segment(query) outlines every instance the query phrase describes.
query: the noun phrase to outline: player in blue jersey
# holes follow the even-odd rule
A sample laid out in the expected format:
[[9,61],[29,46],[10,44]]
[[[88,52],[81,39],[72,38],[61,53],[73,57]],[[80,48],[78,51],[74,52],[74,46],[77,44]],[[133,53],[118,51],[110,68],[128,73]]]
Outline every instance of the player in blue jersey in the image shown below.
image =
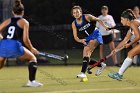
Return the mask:
[[[72,23],[73,34],[74,38],[77,42],[82,43],[84,45],[83,54],[83,63],[81,71],[77,76],[77,77],[82,78],[83,78],[87,77],[85,73],[87,69],[88,64],[91,65],[95,63],[95,61],[94,60],[90,60],[90,57],[92,53],[97,46],[101,44],[103,44],[102,36],[98,29],[95,28],[95,23],[93,22],[98,21],[105,29],[109,29],[108,28],[106,25],[105,26],[101,20],[95,17],[90,14],[82,14],[82,10],[80,6],[74,6],[71,11],[72,15],[75,19]],[[106,64],[105,63],[101,63],[101,67],[99,71],[98,69],[98,73],[95,74],[98,75],[99,75],[106,66]]]
[[[37,60],[35,56],[35,55],[39,53],[32,45],[29,38],[29,22],[25,19],[23,18],[24,12],[24,7],[20,0],[15,0],[15,5],[14,3],[12,14],[13,12],[14,17],[10,18],[6,20],[1,24],[0,25],[0,31],[2,32],[3,38],[0,42],[0,67],[1,69],[4,65],[4,61],[5,62],[7,58],[17,58],[17,57],[21,59],[21,60],[25,60],[29,61],[28,69],[29,71],[29,80],[27,84],[27,86],[32,87],[38,87],[44,85],[40,83],[36,81],[35,82],[35,78],[37,67]],[[24,43],[27,48],[23,47],[20,41],[23,40]]]

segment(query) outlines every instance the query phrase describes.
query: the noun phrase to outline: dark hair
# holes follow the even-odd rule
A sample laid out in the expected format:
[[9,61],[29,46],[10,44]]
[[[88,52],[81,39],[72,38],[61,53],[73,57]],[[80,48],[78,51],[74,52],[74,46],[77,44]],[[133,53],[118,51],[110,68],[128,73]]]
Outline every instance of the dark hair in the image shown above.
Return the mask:
[[24,7],[22,3],[21,4],[21,0],[15,0],[15,3],[13,7],[13,12],[18,15],[22,14],[23,10],[24,12]]
[[73,6],[71,10],[71,15],[73,15],[73,10],[75,9],[79,9],[82,14],[82,8],[81,7],[76,5],[77,6]]
[[128,9],[124,11],[123,12],[121,15],[121,17],[126,18],[130,20],[132,20],[136,19],[136,18],[132,10],[130,9]]
[[104,10],[108,10],[108,6],[105,6],[105,5],[101,7],[101,10],[106,9]]

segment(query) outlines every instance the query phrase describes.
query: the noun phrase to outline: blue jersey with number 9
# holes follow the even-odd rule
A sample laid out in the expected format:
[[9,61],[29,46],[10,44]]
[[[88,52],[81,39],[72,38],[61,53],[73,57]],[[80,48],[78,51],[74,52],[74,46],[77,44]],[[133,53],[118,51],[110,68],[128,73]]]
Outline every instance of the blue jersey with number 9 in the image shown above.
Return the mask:
[[2,34],[3,34],[3,38],[4,39],[0,40],[0,57],[9,58],[14,58],[19,57],[23,55],[24,55],[24,49],[20,41],[22,40],[23,34],[23,29],[19,27],[17,23],[21,18],[19,17],[13,17],[12,19],[11,17],[11,21],[10,23],[4,30]]
[[12,18],[11,19],[11,23],[7,26],[3,32],[3,39],[17,40],[21,40],[23,35],[23,29],[18,26],[17,21],[18,21],[22,18],[20,17],[14,17]]

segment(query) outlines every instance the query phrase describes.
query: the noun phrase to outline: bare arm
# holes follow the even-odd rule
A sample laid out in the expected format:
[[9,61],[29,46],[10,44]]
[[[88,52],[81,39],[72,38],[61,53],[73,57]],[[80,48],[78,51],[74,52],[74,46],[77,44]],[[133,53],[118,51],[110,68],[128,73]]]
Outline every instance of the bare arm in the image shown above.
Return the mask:
[[25,20],[24,21],[23,30],[24,28],[23,35],[23,41],[26,46],[27,48],[28,46],[28,48],[32,53],[37,54],[38,54],[38,52],[33,46],[31,43],[30,39],[29,38],[29,22]]
[[77,29],[73,21],[72,26],[73,34],[75,41],[79,42],[80,43],[86,44],[85,40],[86,41],[87,40],[83,39],[79,39],[79,37],[77,35]]
[[10,19],[5,20],[1,25],[0,23],[0,33],[2,30],[3,29],[10,23]]
[[129,47],[130,46],[136,43],[136,41],[137,43],[139,39],[140,41],[140,33],[136,22],[133,21],[130,26],[132,29],[134,33],[135,37],[135,39],[129,43]]
[[27,48],[28,46],[29,50],[33,48],[33,47],[30,41],[29,36],[29,24],[26,20],[23,28],[24,29],[23,34],[23,41]]
[[0,23],[0,41],[3,37],[1,33],[4,28],[10,23],[10,19],[5,20],[1,25]]
[[126,36],[123,41],[119,43],[117,47],[114,49],[118,49],[124,46],[130,39],[132,35],[130,32],[131,31],[128,31]]
[[[109,25],[111,25],[108,27],[114,27],[116,25],[114,20],[112,16],[110,15]],[[116,34],[114,29],[111,30],[113,33],[114,38],[116,38]]]
[[0,34],[0,40],[4,38],[3,37],[1,33]]
[[88,14],[86,14],[88,20],[91,21],[96,21],[101,24],[104,28],[108,30],[108,27],[98,18],[92,15]]

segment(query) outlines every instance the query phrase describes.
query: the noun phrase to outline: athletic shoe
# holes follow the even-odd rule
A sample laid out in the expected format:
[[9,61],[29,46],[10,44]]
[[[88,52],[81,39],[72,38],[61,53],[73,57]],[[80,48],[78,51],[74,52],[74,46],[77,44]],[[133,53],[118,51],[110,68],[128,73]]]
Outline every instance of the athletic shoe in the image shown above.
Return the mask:
[[105,68],[106,66],[106,64],[102,62],[101,65],[102,66],[98,68],[95,74],[97,76],[99,76]]
[[39,87],[43,86],[43,84],[38,82],[34,80],[32,81],[28,81],[27,86],[30,87]]
[[82,72],[78,74],[77,77],[78,78],[86,78],[87,77],[85,73]]
[[123,79],[123,75],[121,75],[118,73],[109,73],[108,76],[113,79],[115,79],[121,81]]

